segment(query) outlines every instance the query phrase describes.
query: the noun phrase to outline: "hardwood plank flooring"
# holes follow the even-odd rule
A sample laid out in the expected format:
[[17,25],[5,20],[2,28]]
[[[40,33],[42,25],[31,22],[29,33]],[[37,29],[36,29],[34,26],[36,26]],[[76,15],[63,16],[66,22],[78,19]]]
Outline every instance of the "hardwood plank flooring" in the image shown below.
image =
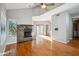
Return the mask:
[[79,56],[79,40],[73,39],[74,40],[70,40],[72,41],[67,44],[64,44],[56,41],[52,41],[52,42],[48,40],[42,39],[38,40],[34,40],[20,43],[16,44],[8,45],[6,48],[5,52],[10,51],[12,51],[4,55],[7,56]]

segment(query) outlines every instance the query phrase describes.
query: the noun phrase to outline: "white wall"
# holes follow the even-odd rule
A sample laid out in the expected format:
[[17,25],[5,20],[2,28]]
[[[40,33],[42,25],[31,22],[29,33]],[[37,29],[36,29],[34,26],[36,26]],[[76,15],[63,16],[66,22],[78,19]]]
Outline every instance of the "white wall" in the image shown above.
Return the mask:
[[7,15],[8,19],[16,19],[18,25],[19,24],[32,24],[32,9],[28,9],[30,8],[26,9],[21,9],[13,10],[9,10],[7,11]]
[[71,15],[69,13],[65,13],[67,14],[66,18],[67,20],[66,21],[67,25],[66,23],[67,30],[67,34],[68,40],[71,39],[72,39],[73,33],[73,21]]
[[[71,39],[72,34],[71,30],[72,32],[72,26],[71,22],[72,24],[71,20],[72,21],[69,17],[69,14],[67,13],[60,13],[59,16],[55,15],[52,16],[52,38],[57,41],[64,43],[70,42],[69,41],[70,37]],[[58,31],[55,31],[55,28],[58,28]]]

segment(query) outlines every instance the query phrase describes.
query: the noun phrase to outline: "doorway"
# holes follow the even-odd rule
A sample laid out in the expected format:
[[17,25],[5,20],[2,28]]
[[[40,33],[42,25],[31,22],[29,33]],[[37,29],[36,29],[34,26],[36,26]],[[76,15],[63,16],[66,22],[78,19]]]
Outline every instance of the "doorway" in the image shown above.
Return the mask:
[[50,38],[50,25],[48,24],[46,24],[46,36],[49,36]]
[[74,21],[73,22],[73,38],[78,38],[79,40],[79,19]]
[[44,25],[42,24],[38,24],[40,25],[36,25],[36,33],[37,37],[39,35],[44,35]]

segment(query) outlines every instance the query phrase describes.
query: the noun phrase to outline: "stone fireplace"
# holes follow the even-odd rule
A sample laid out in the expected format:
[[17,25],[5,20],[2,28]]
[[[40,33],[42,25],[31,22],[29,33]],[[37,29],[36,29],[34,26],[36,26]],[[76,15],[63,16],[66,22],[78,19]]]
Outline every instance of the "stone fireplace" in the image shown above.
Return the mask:
[[32,34],[31,36],[32,30],[32,25],[17,25],[17,42],[21,42],[29,40],[32,40]]

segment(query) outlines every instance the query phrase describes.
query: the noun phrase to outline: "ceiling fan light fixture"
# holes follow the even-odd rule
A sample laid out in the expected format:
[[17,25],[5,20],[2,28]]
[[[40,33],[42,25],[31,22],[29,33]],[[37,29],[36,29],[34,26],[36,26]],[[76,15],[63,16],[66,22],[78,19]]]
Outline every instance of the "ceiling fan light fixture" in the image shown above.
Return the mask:
[[46,4],[43,3],[41,6],[41,8],[46,8],[47,7]]

